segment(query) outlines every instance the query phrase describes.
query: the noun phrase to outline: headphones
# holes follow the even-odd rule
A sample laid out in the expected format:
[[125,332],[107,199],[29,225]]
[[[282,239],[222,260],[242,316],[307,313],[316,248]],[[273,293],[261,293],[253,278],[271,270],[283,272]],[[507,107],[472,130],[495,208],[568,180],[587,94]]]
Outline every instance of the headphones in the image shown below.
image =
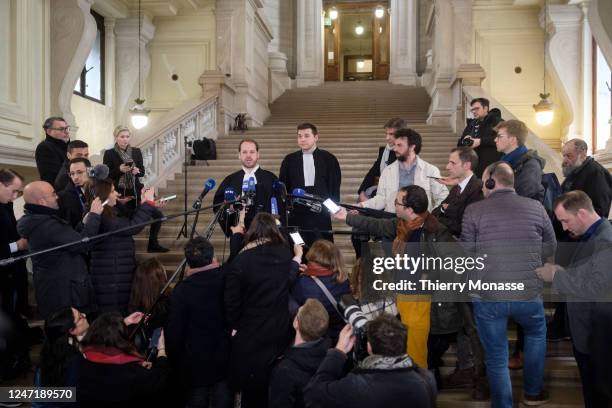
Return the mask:
[[499,164],[499,162],[498,162],[494,164],[490,171],[490,173],[488,178],[485,182],[485,187],[489,190],[490,190],[494,189],[496,185],[496,181],[493,178],[493,173],[494,175],[496,169]]

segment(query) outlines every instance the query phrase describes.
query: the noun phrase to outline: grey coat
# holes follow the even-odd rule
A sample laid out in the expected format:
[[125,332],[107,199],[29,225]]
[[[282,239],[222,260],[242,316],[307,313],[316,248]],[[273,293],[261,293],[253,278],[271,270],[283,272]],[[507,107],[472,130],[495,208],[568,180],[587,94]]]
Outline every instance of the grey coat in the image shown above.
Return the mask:
[[515,175],[515,181],[514,186],[516,193],[520,196],[534,199],[543,203],[545,189],[542,183],[542,177],[545,164],[545,159],[539,156],[535,150],[530,150],[514,162],[510,163]]
[[490,290],[474,292],[474,295],[491,300],[529,300],[539,296],[542,290],[542,283],[535,273],[535,269],[541,266],[545,259],[553,255],[556,245],[555,235],[550,219],[541,203],[518,195],[512,188],[495,190],[487,199],[469,205],[464,213],[461,240],[470,256],[485,257],[484,268],[471,274],[470,279],[473,283],[479,279],[483,282],[511,284],[524,284],[524,290]]
[[606,219],[598,226],[589,240],[578,244],[571,261],[568,267],[555,273],[553,281],[553,288],[562,294],[568,295],[567,310],[573,345],[582,353],[589,354],[589,340],[592,310],[596,301],[610,301],[612,293],[612,227]]

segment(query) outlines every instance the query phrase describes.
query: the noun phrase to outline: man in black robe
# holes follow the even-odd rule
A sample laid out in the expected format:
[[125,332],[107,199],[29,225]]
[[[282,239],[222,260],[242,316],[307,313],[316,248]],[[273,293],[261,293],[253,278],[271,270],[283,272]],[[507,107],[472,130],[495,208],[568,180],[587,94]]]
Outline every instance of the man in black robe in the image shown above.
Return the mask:
[[[241,141],[238,148],[239,156],[242,165],[242,169],[227,176],[223,181],[215,193],[214,200],[215,205],[224,202],[225,190],[232,187],[237,196],[241,195],[243,183],[253,177],[255,183],[256,191],[253,201],[253,205],[249,207],[245,216],[245,228],[248,229],[252,220],[258,212],[265,212],[272,213],[271,200],[273,196],[273,183],[278,179],[276,175],[269,171],[261,169],[258,164],[259,156],[259,145],[255,140],[246,138]],[[224,213],[220,216],[219,223],[227,237],[231,236],[231,227],[237,224],[238,212],[229,213],[224,210]],[[219,207],[215,207],[216,212]]]
[[[281,165],[279,178],[286,186],[289,193],[298,187],[308,193],[324,199],[330,198],[337,203],[340,199],[341,170],[337,158],[329,152],[318,148],[317,143],[319,138],[316,126],[308,122],[297,126],[297,143],[301,150],[297,151],[286,156]],[[299,231],[308,247],[317,239],[323,238],[333,241],[332,233],[326,232],[331,230],[331,220],[329,212],[323,207],[320,212],[314,212],[311,208],[295,202],[289,217],[289,226],[295,226],[305,231]]]

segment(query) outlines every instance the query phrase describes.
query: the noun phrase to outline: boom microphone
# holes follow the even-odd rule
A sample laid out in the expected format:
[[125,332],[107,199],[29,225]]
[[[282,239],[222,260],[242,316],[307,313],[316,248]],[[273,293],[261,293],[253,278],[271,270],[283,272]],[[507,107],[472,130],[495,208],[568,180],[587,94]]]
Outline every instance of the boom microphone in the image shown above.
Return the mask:
[[203,199],[205,195],[215,187],[216,183],[213,179],[209,178],[204,184],[204,188],[197,199],[193,206],[194,209],[199,208]]
[[103,164],[98,164],[94,166],[89,168],[88,167],[87,173],[90,178],[94,178],[98,180],[103,180],[109,177],[109,168],[107,165]]

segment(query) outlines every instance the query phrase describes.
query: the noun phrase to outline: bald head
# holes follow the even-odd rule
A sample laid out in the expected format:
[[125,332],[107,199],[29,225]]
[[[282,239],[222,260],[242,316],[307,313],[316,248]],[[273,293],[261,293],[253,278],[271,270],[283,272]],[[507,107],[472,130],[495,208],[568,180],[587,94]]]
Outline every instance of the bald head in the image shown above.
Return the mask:
[[28,204],[32,204],[39,205],[55,209],[58,209],[57,197],[54,188],[48,182],[42,181],[34,181],[25,186],[23,197],[24,195],[24,201]]
[[495,181],[495,187],[492,189],[483,188],[484,193],[486,197],[492,192],[499,189],[510,188],[514,188],[514,173],[511,167],[508,163],[504,162],[496,162],[486,167],[483,173],[483,182],[491,178]]

